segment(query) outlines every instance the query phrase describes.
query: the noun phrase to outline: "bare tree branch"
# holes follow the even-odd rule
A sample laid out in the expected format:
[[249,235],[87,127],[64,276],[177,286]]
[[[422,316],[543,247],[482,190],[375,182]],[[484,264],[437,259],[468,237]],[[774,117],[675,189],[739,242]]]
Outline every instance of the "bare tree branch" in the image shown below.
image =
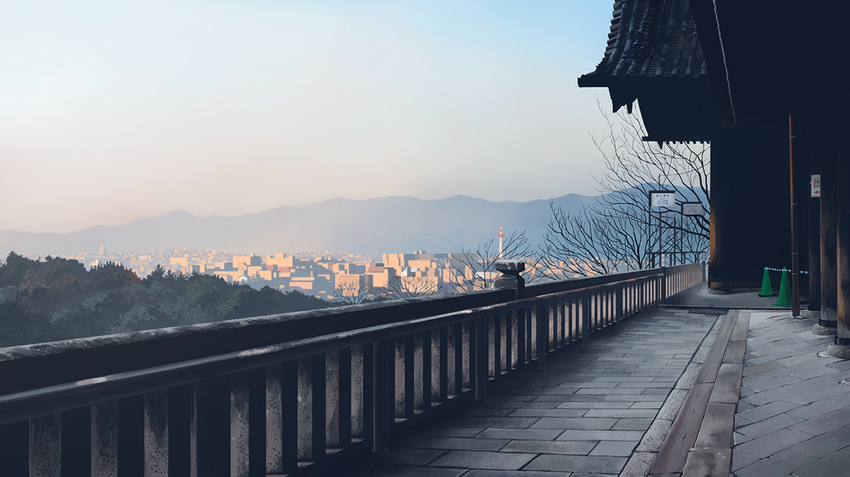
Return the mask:
[[526,263],[526,270],[522,275],[528,284],[542,277],[537,272],[541,260],[538,253],[530,244],[525,231],[519,232],[515,230],[503,239],[502,257],[499,256],[498,242],[493,238],[481,244],[475,249],[463,249],[461,254],[452,254],[449,259],[442,262],[441,266],[444,270],[443,279],[452,292],[466,292],[493,288],[493,283],[500,273],[495,270],[495,262],[502,258],[521,260]]
[[[580,214],[572,215],[551,204],[552,215],[541,249],[547,275],[553,278],[567,278],[647,268],[654,262],[653,255],[660,249],[667,254],[677,250],[679,260],[684,256],[689,261],[697,261],[708,248],[710,233],[710,153],[708,145],[660,145],[642,140],[647,134],[637,115],[620,112],[616,120],[606,113],[598,102],[599,108],[606,120],[607,130],[602,136],[590,135],[602,157],[607,172],[596,179],[600,196],[595,206],[585,208]],[[676,191],[676,207],[651,208],[649,203],[650,191],[659,189]],[[703,214],[696,216],[682,216],[681,209],[682,202],[697,202],[703,204]]]

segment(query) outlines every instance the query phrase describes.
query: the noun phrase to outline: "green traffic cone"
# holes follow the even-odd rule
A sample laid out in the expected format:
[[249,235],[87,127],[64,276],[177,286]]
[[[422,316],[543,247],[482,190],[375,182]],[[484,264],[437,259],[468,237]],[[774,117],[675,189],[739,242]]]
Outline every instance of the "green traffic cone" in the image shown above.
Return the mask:
[[783,267],[779,292],[779,299],[775,305],[780,306],[792,306],[792,298],[790,288],[788,281],[788,276],[787,269]]
[[763,276],[763,280],[760,293],[759,294],[760,297],[765,297],[774,296],[775,294],[772,289],[772,287],[767,267],[765,267]]

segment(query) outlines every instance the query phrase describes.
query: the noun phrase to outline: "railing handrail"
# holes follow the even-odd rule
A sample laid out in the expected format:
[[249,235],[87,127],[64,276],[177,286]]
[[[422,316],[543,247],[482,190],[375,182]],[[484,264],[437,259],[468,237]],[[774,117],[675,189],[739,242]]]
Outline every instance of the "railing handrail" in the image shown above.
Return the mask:
[[445,297],[426,297],[402,300],[231,320],[61,341],[18,346],[0,349],[0,375],[13,376],[19,379],[0,382],[0,394],[80,380],[193,359],[233,351],[239,351],[395,321],[399,318],[431,316],[449,311],[464,310],[508,301],[515,296],[511,290],[487,290]]
[[195,382],[211,376],[225,375],[311,356],[316,354],[441,327],[487,315],[492,315],[532,306],[541,301],[580,292],[591,288],[618,284],[643,278],[665,275],[665,269],[651,269],[607,276],[609,280],[570,280],[574,286],[566,287],[559,291],[518,300],[431,316],[410,319],[247,349],[211,355],[205,357],[112,374],[105,376],[61,383],[35,389],[0,395],[0,426],[34,415],[64,411],[81,406]]
[[[69,390],[75,390],[81,394],[84,387],[99,390],[115,386],[115,392],[123,392],[124,386],[117,386],[117,382],[128,379],[126,388],[138,393],[199,380],[202,374],[208,374],[207,366],[226,366],[226,371],[219,370],[213,374],[224,374],[310,355],[327,350],[322,345],[333,342],[327,349],[368,342],[445,325],[483,315],[506,312],[530,306],[539,300],[582,291],[586,289],[663,275],[680,267],[697,266],[693,265],[651,269],[533,285],[527,288],[531,295],[521,300],[511,300],[512,292],[503,290],[474,294],[483,299],[465,301],[492,303],[438,314],[409,313],[409,307],[442,300],[437,299],[382,303],[377,305],[356,305],[315,312],[299,312],[290,314],[250,318],[148,331],[25,346],[6,349],[6,361],[0,361],[0,373],[19,378],[2,384],[3,391],[0,395],[0,406],[6,409],[7,398],[15,400],[26,395],[33,397],[34,390],[61,389],[65,401],[70,402]],[[73,353],[82,351],[92,355],[109,353],[114,361],[116,346],[149,345],[151,353],[162,353],[161,343],[163,338],[178,339],[173,345],[183,345],[178,338],[206,333],[219,333],[278,323],[302,324],[299,320],[327,316],[339,318],[377,311],[397,310],[401,320],[336,331],[331,328],[324,333],[282,341],[268,342],[252,346],[250,342],[217,352],[165,362],[152,359],[150,365],[140,367],[138,361],[121,368],[121,362],[98,368],[87,368],[84,376],[65,375],[55,370],[44,378],[55,376],[55,379],[35,379],[25,373],[32,373],[34,367],[61,359],[66,368],[75,364]],[[154,383],[140,391],[136,380],[143,376],[160,374],[169,382]],[[190,379],[177,370],[183,368],[196,370],[197,376]],[[100,391],[95,391],[87,400],[100,399]],[[0,423],[11,417],[0,411]],[[40,350],[47,350],[46,354],[35,354]],[[303,351],[292,351],[301,346]]]

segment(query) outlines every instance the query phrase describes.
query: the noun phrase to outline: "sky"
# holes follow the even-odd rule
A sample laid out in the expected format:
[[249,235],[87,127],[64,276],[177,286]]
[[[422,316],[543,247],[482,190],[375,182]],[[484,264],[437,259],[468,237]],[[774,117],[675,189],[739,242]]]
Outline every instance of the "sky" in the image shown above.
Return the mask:
[[0,204],[0,230],[65,233],[97,225],[119,225],[180,210],[199,216],[257,213],[284,205],[299,206],[339,197],[358,199],[401,195],[433,200],[461,194],[495,201],[547,199],[571,193],[596,195],[594,176],[604,172],[589,133],[606,129],[596,103],[611,108],[605,89],[578,89],[576,77],[593,70],[603,56],[611,16],[612,2],[579,0],[125,0],[0,0]]

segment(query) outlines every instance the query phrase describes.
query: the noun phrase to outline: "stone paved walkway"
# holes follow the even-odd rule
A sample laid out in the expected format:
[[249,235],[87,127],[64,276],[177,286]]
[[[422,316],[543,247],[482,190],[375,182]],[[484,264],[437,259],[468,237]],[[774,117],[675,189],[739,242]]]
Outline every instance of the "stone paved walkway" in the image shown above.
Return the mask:
[[812,335],[811,328],[816,319],[794,320],[788,312],[758,313],[750,314],[750,325],[741,394],[735,418],[734,446],[732,456],[732,472],[738,477],[792,475],[802,477],[850,475],[850,387],[840,382],[850,377],[850,361],[818,357],[817,353],[826,350],[833,337]]
[[587,347],[575,346],[548,359],[545,373],[530,368],[491,385],[486,402],[450,415],[425,428],[407,433],[392,443],[389,461],[359,470],[349,475],[364,476],[420,476],[459,477],[502,476],[543,477],[597,475],[617,475],[623,468],[707,334],[721,314],[715,311],[661,308],[647,311],[592,339]]

